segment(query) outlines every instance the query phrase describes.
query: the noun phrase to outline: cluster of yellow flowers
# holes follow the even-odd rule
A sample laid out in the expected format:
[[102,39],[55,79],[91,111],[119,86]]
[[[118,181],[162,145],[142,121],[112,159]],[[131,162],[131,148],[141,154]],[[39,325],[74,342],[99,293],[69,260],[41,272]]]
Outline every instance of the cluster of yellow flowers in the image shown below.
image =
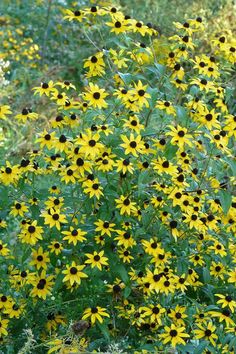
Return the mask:
[[[94,48],[94,53],[84,60],[84,89],[77,93],[76,82],[48,80],[33,88],[34,94],[47,100],[58,109],[56,116],[49,120],[49,128],[39,132],[36,141],[39,149],[29,152],[18,164],[8,161],[0,168],[0,191],[3,195],[3,206],[0,210],[0,254],[8,268],[0,266],[6,280],[0,290],[0,334],[6,346],[7,326],[17,326],[17,318],[23,318],[27,321],[29,310],[42,313],[45,323],[40,327],[42,340],[50,347],[49,353],[66,349],[81,351],[98,340],[104,335],[106,339],[126,337],[126,350],[142,353],[168,349],[171,345],[181,351],[186,346],[188,352],[193,352],[200,343],[203,352],[233,353],[235,349],[236,267],[236,199],[234,195],[236,166],[234,161],[236,129],[235,107],[231,99],[230,77],[228,71],[236,61],[234,39],[221,36],[213,40],[214,52],[202,53],[199,47],[204,26],[202,18],[190,19],[182,24],[174,23],[176,33],[168,39],[170,50],[162,61],[158,62],[153,42],[159,36],[154,26],[126,17],[117,7],[93,7],[66,11],[65,20],[76,21]],[[83,30],[83,22],[89,23],[92,17],[96,32],[108,36],[106,47],[101,49],[98,38]],[[38,114],[25,107],[15,118],[22,123],[38,119]],[[0,107],[0,119],[7,119],[12,114],[10,106],[6,104]],[[69,337],[63,328],[71,318],[74,322]],[[64,339],[52,337],[57,329],[66,334]]]

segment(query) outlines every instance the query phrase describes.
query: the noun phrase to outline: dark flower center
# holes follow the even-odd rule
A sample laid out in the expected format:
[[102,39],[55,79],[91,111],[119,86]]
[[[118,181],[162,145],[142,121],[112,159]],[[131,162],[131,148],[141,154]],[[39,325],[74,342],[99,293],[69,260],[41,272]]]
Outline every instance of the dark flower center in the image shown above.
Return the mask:
[[93,94],[93,98],[98,100],[100,97],[100,93],[98,92],[96,92]]
[[89,140],[89,145],[90,147],[94,147],[96,145],[96,141],[92,139],[93,140]]
[[135,141],[131,141],[130,144],[131,149],[132,148],[136,148],[137,147],[137,143]]
[[178,333],[175,329],[172,329],[172,331],[171,329],[169,333],[171,337],[176,337]]
[[70,273],[73,275],[75,275],[77,272],[77,268],[75,267],[71,267],[70,269]]
[[120,21],[116,21],[115,24],[116,29],[117,28],[121,28],[121,22]]

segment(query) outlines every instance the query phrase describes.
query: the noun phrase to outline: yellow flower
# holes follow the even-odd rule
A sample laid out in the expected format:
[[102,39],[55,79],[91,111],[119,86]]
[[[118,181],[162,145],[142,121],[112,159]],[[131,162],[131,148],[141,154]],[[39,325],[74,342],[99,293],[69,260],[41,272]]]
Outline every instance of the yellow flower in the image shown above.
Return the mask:
[[1,337],[3,334],[3,336],[8,335],[7,326],[8,326],[9,320],[7,319],[2,319],[0,316],[0,333]]
[[4,256],[4,257],[8,255],[10,253],[10,249],[7,248],[7,244],[4,244],[2,240],[0,240],[0,256]]
[[46,297],[51,294],[51,292],[53,284],[53,276],[46,275],[46,270],[42,270],[42,271],[39,275],[35,276],[34,281],[33,279],[32,284],[34,287],[31,291],[31,293],[30,293],[32,297],[38,297],[44,299],[42,300],[46,300]]
[[66,16],[64,16],[64,19],[71,21],[75,20],[79,22],[82,22],[84,14],[84,11],[80,10],[70,11],[72,10],[67,9],[65,10]]
[[99,220],[93,223],[98,227],[95,228],[95,232],[96,231],[101,233],[101,235],[105,235],[105,234],[109,236],[111,236],[111,232],[113,232],[114,231],[113,226],[114,228],[115,224],[107,221],[104,221],[100,219],[97,219]]
[[47,256],[49,256],[49,252],[44,252],[42,247],[39,247],[39,249],[33,252],[32,255],[33,260],[30,263],[30,265],[36,266],[37,269],[40,269],[42,267],[44,269],[48,268],[47,267],[47,263],[51,262],[50,261],[50,258]]
[[44,223],[50,227],[51,228],[55,226],[59,231],[61,227],[61,224],[67,223],[66,216],[67,215],[62,214],[57,210],[56,210],[53,208],[52,208],[47,211],[46,211],[41,214],[44,219]]
[[6,166],[0,168],[0,182],[1,182],[5,185],[14,184],[18,181],[20,177],[20,173],[19,166],[17,165],[11,165],[9,161],[6,161]]
[[16,216],[20,215],[19,216],[23,217],[25,213],[27,213],[29,209],[24,202],[19,202],[17,200],[11,208],[10,215]]
[[144,154],[144,146],[141,135],[134,137],[133,133],[132,132],[129,138],[127,136],[123,135],[121,135],[121,138],[124,143],[123,143],[119,145],[125,149],[125,153],[126,155],[130,153],[135,156],[138,157],[138,153]]
[[107,263],[108,258],[104,256],[104,251],[99,252],[99,253],[96,251],[94,251],[93,254],[85,253],[87,254],[85,254],[88,259],[84,262],[87,264],[91,264],[92,269],[93,268],[96,267],[101,271],[102,271],[102,267],[103,265],[108,266],[108,261]]
[[89,156],[93,159],[98,155],[103,147],[103,144],[99,142],[100,136],[98,133],[93,134],[91,130],[87,130],[87,134],[83,134],[76,139],[76,143],[81,146],[79,151],[85,155],[85,157]]
[[91,199],[94,195],[98,200],[103,194],[101,184],[100,184],[98,179],[96,178],[92,180],[88,179],[87,180],[83,182],[82,187],[83,185],[84,191],[85,193],[89,194],[89,196]]
[[202,324],[198,323],[197,325],[198,329],[196,329],[193,331],[196,339],[200,339],[203,338],[206,340],[210,341],[213,346],[216,346],[215,340],[219,339],[218,338],[218,337],[214,332],[216,331],[216,327],[211,321],[207,323],[207,325]]
[[185,329],[185,327],[184,326],[180,327],[175,325],[176,324],[171,324],[171,326],[170,327],[166,326],[164,327],[165,333],[160,334],[159,336],[162,340],[163,344],[168,344],[166,343],[171,342],[171,346],[174,347],[179,344],[185,345],[185,338],[189,338],[190,336],[186,333],[184,333]]
[[217,301],[217,304],[219,304],[224,308],[228,306],[233,313],[236,307],[236,301],[234,300],[233,299],[231,295],[216,294],[214,295],[218,297],[221,299]]
[[108,313],[107,314],[106,309],[98,306],[94,307],[88,308],[83,312],[82,320],[89,318],[90,318],[92,326],[97,321],[101,323],[103,323],[103,318],[101,317],[110,317]]
[[39,94],[41,97],[44,93],[47,97],[48,95],[49,97],[50,93],[54,93],[58,91],[57,90],[54,86],[54,84],[52,80],[51,79],[48,83],[44,82],[43,84],[42,82],[40,87],[34,87],[33,90],[35,91],[34,94],[40,93]]
[[181,149],[183,149],[185,144],[191,147],[193,145],[191,141],[192,137],[191,135],[187,133],[187,128],[182,127],[179,125],[176,126],[178,127],[169,126],[171,132],[167,132],[166,136],[167,135],[172,137],[171,142],[174,145],[179,145],[177,146]]
[[8,117],[6,116],[12,113],[11,109],[10,111],[10,106],[6,105],[2,105],[1,107],[0,105],[0,119],[6,120],[5,119]]
[[83,231],[80,229],[75,229],[75,228],[71,226],[70,229],[70,231],[62,231],[62,234],[66,235],[63,239],[63,240],[68,241],[69,245],[71,243],[73,243],[74,247],[77,243],[78,242],[82,242],[87,239],[83,236],[87,235],[87,232]]
[[120,213],[121,215],[126,214],[130,215],[131,213],[135,213],[137,211],[136,206],[135,208],[136,203],[131,201],[130,198],[122,195],[121,194],[120,198],[115,199],[115,200],[117,204],[117,209],[118,207],[120,209]]
[[104,100],[108,95],[105,91],[105,89],[101,89],[98,85],[91,83],[89,83],[89,88],[88,86],[87,90],[88,91],[83,94],[83,98],[87,101],[89,106],[92,106],[96,108],[96,107],[100,109],[102,108],[106,108],[108,105],[106,101]]
[[166,112],[167,114],[176,116],[176,112],[175,109],[171,103],[172,102],[166,101],[157,101],[156,105],[155,107],[161,110],[167,111]]
[[71,286],[72,286],[75,284],[81,285],[81,280],[82,278],[86,278],[89,276],[83,272],[81,272],[85,267],[85,265],[77,265],[74,260],[71,265],[66,265],[66,270],[63,270],[62,273],[66,275],[65,276],[63,279],[63,282],[65,282],[69,281]]

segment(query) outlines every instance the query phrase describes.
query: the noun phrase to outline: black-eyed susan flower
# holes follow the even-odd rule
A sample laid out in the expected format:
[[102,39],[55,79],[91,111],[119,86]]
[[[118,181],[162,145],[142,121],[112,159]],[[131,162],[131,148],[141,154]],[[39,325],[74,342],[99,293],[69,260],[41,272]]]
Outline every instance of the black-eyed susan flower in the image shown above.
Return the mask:
[[48,83],[46,82],[42,82],[40,87],[34,87],[33,90],[35,91],[34,94],[38,94],[37,93],[41,96],[45,94],[47,96],[48,96],[52,93],[58,92],[57,91],[57,90],[54,86],[54,84],[52,80],[51,79]]
[[39,134],[39,138],[35,141],[40,143],[40,147],[43,148],[45,145],[48,149],[52,149],[55,143],[56,139],[55,135],[57,134],[54,132],[48,133],[45,129],[43,132]]
[[159,334],[159,336],[164,344],[170,343],[172,347],[176,347],[176,345],[181,344],[185,345],[185,339],[190,337],[186,332],[185,334],[186,328],[183,326],[178,326],[172,323],[170,327],[166,326],[164,328],[165,332],[161,334]]
[[82,10],[77,9],[77,10],[72,11],[68,9],[66,9],[65,12],[66,16],[65,14],[64,19],[68,19],[66,20],[71,21],[75,20],[79,22],[83,22],[82,21],[84,17],[84,11]]
[[231,270],[227,273],[229,277],[228,280],[229,283],[235,283],[236,285],[236,268],[235,268]]
[[81,285],[81,279],[86,278],[89,276],[83,272],[82,271],[85,267],[85,265],[77,265],[75,261],[73,261],[71,265],[66,265],[66,269],[61,272],[66,275],[64,276],[63,281],[63,282],[67,282],[68,281],[72,287],[75,284]]
[[210,268],[210,273],[211,275],[216,277],[217,278],[224,279],[224,274],[225,276],[226,272],[224,265],[220,262],[218,262],[212,261]]
[[107,22],[106,25],[110,27],[111,27],[111,30],[109,31],[116,33],[114,34],[118,34],[126,32],[128,29],[127,25],[127,21],[123,18],[120,16],[117,18],[112,19],[112,22]]
[[105,63],[103,59],[103,52],[98,52],[96,53],[85,60],[84,67],[89,69],[88,73],[85,75],[89,78],[95,76],[102,76],[105,72],[104,67],[105,69]]
[[6,161],[6,165],[0,169],[0,182],[4,184],[5,185],[15,184],[19,179],[20,177],[20,173],[19,166],[17,165],[10,165],[12,164],[8,161]]
[[176,126],[178,127],[169,126],[169,127],[171,131],[166,133],[166,135],[171,136],[171,143],[174,145],[178,145],[181,150],[181,148],[183,149],[185,144],[191,147],[193,145],[191,139],[192,141],[192,136],[187,132],[187,128],[182,127],[179,125]]
[[84,157],[90,156],[91,158],[95,158],[100,152],[103,147],[103,145],[100,141],[99,143],[100,137],[99,133],[92,134],[94,133],[90,130],[87,130],[86,134],[83,134],[76,139],[76,142],[79,146],[80,144],[80,153],[84,154],[86,156]]
[[126,231],[120,230],[116,230],[116,233],[119,235],[115,237],[114,240],[117,241],[117,245],[120,246],[124,246],[122,247],[126,248],[132,247],[137,244],[136,243],[135,239],[133,238],[129,230],[124,230]]
[[53,285],[53,281],[54,277],[53,275],[48,275],[46,274],[46,270],[42,270],[40,274],[36,275],[33,281],[32,282],[33,288],[30,293],[32,297],[38,297],[44,299],[42,300],[46,300],[46,297],[51,294],[52,289]]
[[53,197],[55,196],[50,196],[44,203],[47,208],[61,209],[64,204],[64,198],[59,196]]
[[83,313],[82,319],[84,320],[90,318],[91,324],[94,325],[96,321],[103,323],[104,320],[103,317],[110,317],[108,313],[107,314],[106,309],[99,306],[97,306],[95,307],[87,308]]
[[118,173],[119,172],[123,172],[121,173],[126,174],[128,172],[132,174],[133,174],[134,170],[134,166],[132,162],[131,162],[129,158],[125,159],[121,159],[116,161],[115,164],[117,168]]
[[200,91],[204,91],[208,92],[214,89],[214,83],[211,81],[204,78],[200,79],[201,78],[197,78],[192,80],[191,80],[190,84],[193,85],[195,85],[199,87]]
[[121,215],[126,214],[131,215],[131,214],[136,212],[137,210],[135,204],[136,206],[136,203],[131,201],[132,200],[128,197],[121,195],[120,198],[115,199],[115,201],[117,205],[116,207],[119,209],[120,209],[120,213]]
[[132,95],[134,100],[138,102],[136,103],[141,107],[146,106],[144,107],[149,107],[149,103],[148,100],[151,96],[147,91],[147,89],[148,85],[143,85],[143,83],[139,80],[137,84],[135,82],[134,85],[134,90],[133,88],[130,92]]
[[122,249],[118,249],[118,253],[120,260],[121,258],[124,263],[129,263],[135,258],[132,255],[130,251],[125,248],[120,248]]
[[49,312],[47,316],[47,322],[45,326],[48,331],[52,331],[57,329],[59,325],[61,325],[65,326],[67,322],[66,319],[65,315],[64,317],[59,311],[59,313]]
[[80,176],[77,171],[77,166],[75,165],[71,166],[71,165],[67,166],[63,166],[60,172],[61,179],[62,183],[63,181],[67,184],[70,183],[75,184],[77,179],[80,177]]
[[103,158],[98,158],[96,162],[97,163],[97,167],[98,171],[108,172],[113,170],[113,167],[115,164],[114,160],[110,159],[110,158],[106,156]]
[[160,325],[162,325],[163,319],[163,315],[166,311],[165,308],[162,307],[158,304],[151,304],[149,305],[140,307],[141,315],[143,317],[147,317],[149,318],[151,322],[156,322]]
[[171,162],[164,158],[158,157],[158,159],[157,160],[153,160],[151,164],[153,165],[153,169],[155,170],[158,175],[163,174],[163,172],[167,174],[174,175],[177,173],[177,167]]
[[216,311],[209,311],[209,315],[211,315],[213,317],[218,318],[219,322],[221,322],[225,321],[226,326],[232,326],[236,324],[232,318],[231,319],[232,313],[228,308],[225,308],[220,311],[214,310]]
[[125,149],[125,153],[126,155],[131,154],[135,156],[136,158],[138,155],[138,153],[142,154],[144,153],[143,148],[144,150],[144,146],[141,135],[137,135],[136,138],[133,133],[131,133],[129,138],[126,136],[122,134],[121,137],[123,143],[119,145]]
[[59,242],[55,240],[53,241],[52,241],[48,247],[49,248],[51,253],[56,253],[54,254],[58,255],[62,252],[63,248],[63,247],[62,243]]
[[135,115],[131,115],[128,120],[126,119],[123,120],[124,122],[123,126],[128,128],[132,131],[137,132],[135,133],[140,134],[140,131],[144,129],[144,125],[140,123],[139,118]]
[[21,202],[15,201],[14,205],[11,208],[10,214],[14,216],[19,216],[23,217],[25,213],[27,213],[29,209],[28,206],[24,203],[26,202]]
[[98,219],[95,223],[94,221],[95,227],[96,225],[95,231],[99,232],[102,235],[106,235],[111,236],[111,232],[115,231],[114,229],[115,223],[110,222],[108,221],[104,221],[100,219]]
[[203,338],[211,343],[214,347],[216,346],[216,342],[215,342],[218,338],[219,337],[215,334],[216,328],[216,327],[210,320],[206,325],[198,323],[199,324],[196,324],[198,328],[193,331],[194,332],[194,336],[196,339],[200,339]]
[[85,253],[86,257],[88,258],[85,262],[86,264],[90,264],[92,268],[97,267],[101,272],[102,270],[102,266],[108,266],[108,258],[104,256],[104,252],[103,250],[99,252],[95,251],[91,254],[89,253]]
[[38,241],[38,240],[42,240],[43,228],[43,227],[37,225],[37,220],[32,220],[34,221],[29,222],[24,225],[23,226],[21,233],[18,236],[20,239],[22,243],[26,243],[31,245],[35,245]]
[[73,243],[74,247],[78,242],[82,242],[86,240],[87,239],[83,236],[87,235],[87,232],[82,230],[79,228],[75,228],[71,226],[70,227],[70,231],[62,231],[62,234],[66,236],[63,237],[63,240],[67,241],[69,244],[72,243]]
[[168,316],[176,325],[182,326],[185,326],[185,324],[184,320],[188,317],[186,313],[186,307],[178,305],[176,305],[175,309],[170,309],[170,313],[169,311]]
[[46,211],[45,211],[41,214],[44,219],[44,221],[45,225],[49,225],[50,229],[51,228],[55,226],[59,231],[61,227],[61,224],[67,223],[66,216],[67,215],[61,214],[59,210],[55,210],[55,208],[51,208]]
[[229,307],[232,313],[233,313],[236,307],[236,302],[231,295],[215,294],[219,299],[217,302],[217,304],[220,304],[222,308]]
[[28,108],[24,108],[21,113],[16,115],[15,117],[17,120],[17,121],[25,123],[28,120],[26,119],[32,120],[36,120],[38,118],[38,114],[33,112],[32,111],[32,110]]
[[171,102],[167,101],[157,101],[156,105],[156,109],[157,108],[161,110],[164,110],[167,114],[176,116],[176,111]]
[[4,313],[8,315],[9,318],[19,318],[22,314],[24,310],[25,305],[26,304],[22,302],[18,304],[14,301],[10,301],[12,302],[9,302],[4,311]]
[[43,248],[41,247],[38,248],[38,249],[32,252],[32,260],[29,264],[35,266],[38,270],[41,268],[46,269],[47,267],[47,263],[51,262],[50,261],[49,254],[49,252],[44,252]]
[[101,185],[101,184],[97,178],[96,178],[92,180],[88,179],[87,180],[83,182],[84,193],[89,194],[90,199],[91,198],[95,196],[98,200],[103,194],[103,189]]
[[109,105],[108,104],[105,100],[105,99],[108,95],[109,94],[105,92],[105,89],[101,89],[98,85],[91,83],[89,83],[89,85],[86,91],[88,91],[83,94],[84,101],[88,101],[88,105],[93,107],[101,109],[101,108],[105,108]]

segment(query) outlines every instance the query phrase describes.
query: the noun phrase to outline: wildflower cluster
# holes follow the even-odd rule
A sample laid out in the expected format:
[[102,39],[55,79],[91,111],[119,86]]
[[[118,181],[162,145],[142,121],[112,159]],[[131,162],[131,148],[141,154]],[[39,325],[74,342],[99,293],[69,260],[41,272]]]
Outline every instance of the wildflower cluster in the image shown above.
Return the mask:
[[2,45],[1,46],[1,52],[0,57],[9,59],[11,61],[19,62],[22,60],[27,61],[29,66],[33,68],[36,66],[36,60],[40,59],[39,50],[39,46],[33,42],[33,39],[25,35],[26,29],[24,25],[17,24],[16,29],[13,25],[14,20],[10,17],[6,16],[0,16],[1,25],[0,36]]
[[[236,165],[234,160],[236,128],[235,103],[232,98],[231,76],[236,59],[234,51],[235,41],[232,37],[216,37],[212,44],[215,50],[210,53],[201,51],[201,37],[204,32],[203,18],[198,17],[182,23],[174,23],[175,34],[166,40],[169,49],[159,62],[154,41],[161,38],[155,26],[125,16],[119,8],[93,6],[89,8],[66,10],[65,19],[75,23],[93,46],[90,56],[84,60],[84,89],[78,92],[76,82],[47,80],[33,88],[34,94],[54,107],[56,112],[43,131],[38,132],[37,147],[17,163],[8,160],[0,167],[0,191],[2,200],[0,212],[0,267],[3,280],[0,284],[0,333],[4,349],[24,322],[32,330],[37,341],[49,347],[48,354],[68,348],[68,352],[95,350],[102,346],[106,349],[109,342],[125,338],[125,350],[136,353],[155,352],[177,347],[178,353],[192,352],[200,346],[202,353],[233,353],[236,348],[235,338],[236,322],[236,253],[235,234],[236,198],[234,194]],[[6,119],[10,116],[23,123],[38,120],[39,114],[24,106],[22,113],[13,114],[9,105],[5,104],[0,107],[0,119]],[[100,40],[93,41],[93,31],[102,36]]]

